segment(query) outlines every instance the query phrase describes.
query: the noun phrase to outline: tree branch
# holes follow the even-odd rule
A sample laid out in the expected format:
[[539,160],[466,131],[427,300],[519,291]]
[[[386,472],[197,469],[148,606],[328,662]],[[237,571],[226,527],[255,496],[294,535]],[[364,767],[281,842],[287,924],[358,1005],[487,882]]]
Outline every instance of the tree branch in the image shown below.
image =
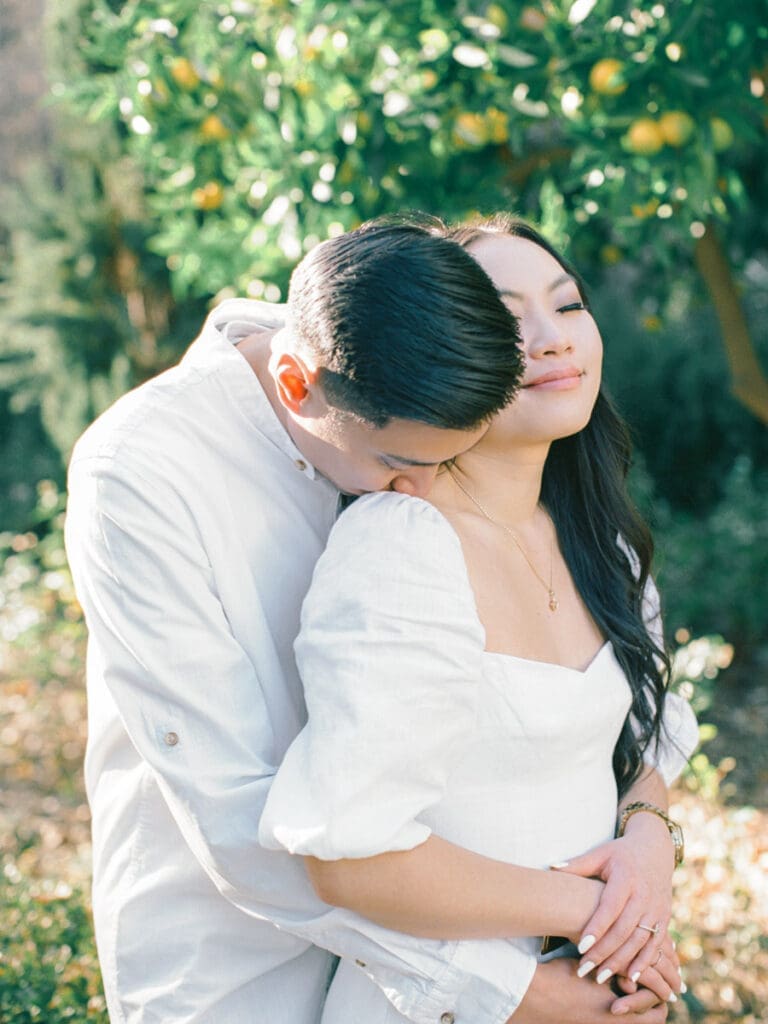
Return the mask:
[[731,389],[734,396],[762,422],[768,424],[768,379],[758,359],[728,260],[711,221],[707,225],[704,235],[697,241],[695,248],[696,264],[708,289],[721,326],[722,338],[731,374]]

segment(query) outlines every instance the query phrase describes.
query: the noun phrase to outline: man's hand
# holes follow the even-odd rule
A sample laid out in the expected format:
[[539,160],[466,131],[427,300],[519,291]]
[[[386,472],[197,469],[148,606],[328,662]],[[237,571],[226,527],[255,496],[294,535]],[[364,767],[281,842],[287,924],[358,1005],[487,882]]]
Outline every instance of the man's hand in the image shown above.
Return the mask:
[[660,1003],[657,996],[646,989],[640,989],[632,995],[624,996],[621,1001],[625,1010],[621,1017],[610,1011],[617,998],[609,985],[599,985],[588,978],[580,979],[577,975],[577,961],[567,958],[557,958],[545,963],[539,964],[524,999],[507,1024],[564,1024],[614,1024],[623,1019],[634,1024],[662,1024],[666,1021],[668,1009],[666,1003]]
[[[671,911],[672,879],[674,852],[666,826],[652,814],[638,815],[630,821],[632,828],[623,838],[610,841],[579,857],[571,859],[561,871],[604,880],[606,886],[597,911],[586,924],[580,937],[581,969],[605,980],[614,975],[637,976],[659,961],[659,952],[663,947],[665,983],[676,992],[680,992],[679,962],[667,934]],[[650,929],[656,925],[659,934],[651,934]]]

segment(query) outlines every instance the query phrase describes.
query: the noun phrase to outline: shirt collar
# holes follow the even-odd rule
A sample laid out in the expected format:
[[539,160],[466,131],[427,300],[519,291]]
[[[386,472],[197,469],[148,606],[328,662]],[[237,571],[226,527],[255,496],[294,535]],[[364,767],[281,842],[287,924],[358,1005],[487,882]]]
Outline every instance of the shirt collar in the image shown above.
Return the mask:
[[291,459],[295,466],[311,479],[321,476],[296,445],[277,416],[254,371],[235,347],[247,335],[263,330],[271,330],[284,326],[286,319],[286,305],[239,298],[224,301],[213,309],[205,321],[201,334],[190,348],[186,359],[195,363],[204,364],[211,358],[228,360],[227,385],[232,397],[249,421],[264,435]]

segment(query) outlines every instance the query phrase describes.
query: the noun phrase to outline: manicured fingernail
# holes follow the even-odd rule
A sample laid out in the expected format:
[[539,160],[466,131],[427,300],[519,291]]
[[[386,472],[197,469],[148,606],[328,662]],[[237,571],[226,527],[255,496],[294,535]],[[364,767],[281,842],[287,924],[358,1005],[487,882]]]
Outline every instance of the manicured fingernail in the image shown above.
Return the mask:
[[578,952],[583,955],[585,953],[595,944],[596,940],[595,936],[588,934],[578,943]]
[[668,1002],[669,1002],[673,1003],[677,1001],[677,997],[673,991],[668,998]]
[[684,981],[681,984],[681,993],[684,994],[688,991],[688,988]]
[[561,869],[565,868],[569,865],[569,861],[563,861],[559,862],[553,863],[550,866],[551,869]]
[[640,977],[641,973],[640,971],[635,971],[631,976],[631,981],[636,984]]
[[611,977],[613,973],[611,969],[606,968],[600,972],[597,976],[596,980],[598,984],[602,984],[606,981]]
[[578,978],[582,978],[590,972],[596,965],[590,961],[586,961],[578,968],[577,973]]
[[617,1008],[610,1011],[615,1015],[622,1015],[628,1013],[628,1008],[624,1006],[620,1006]]

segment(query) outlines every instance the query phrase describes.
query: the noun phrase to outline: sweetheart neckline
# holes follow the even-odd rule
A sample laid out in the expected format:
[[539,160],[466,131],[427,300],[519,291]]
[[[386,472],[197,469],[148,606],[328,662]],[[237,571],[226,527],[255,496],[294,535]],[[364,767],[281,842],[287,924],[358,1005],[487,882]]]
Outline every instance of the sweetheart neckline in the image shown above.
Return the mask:
[[611,640],[606,640],[595,653],[585,668],[581,669],[557,663],[523,657],[507,653],[484,650],[483,655],[488,657],[499,658],[544,668],[559,669],[581,676],[586,676],[600,659],[602,655],[608,648],[612,648]]

